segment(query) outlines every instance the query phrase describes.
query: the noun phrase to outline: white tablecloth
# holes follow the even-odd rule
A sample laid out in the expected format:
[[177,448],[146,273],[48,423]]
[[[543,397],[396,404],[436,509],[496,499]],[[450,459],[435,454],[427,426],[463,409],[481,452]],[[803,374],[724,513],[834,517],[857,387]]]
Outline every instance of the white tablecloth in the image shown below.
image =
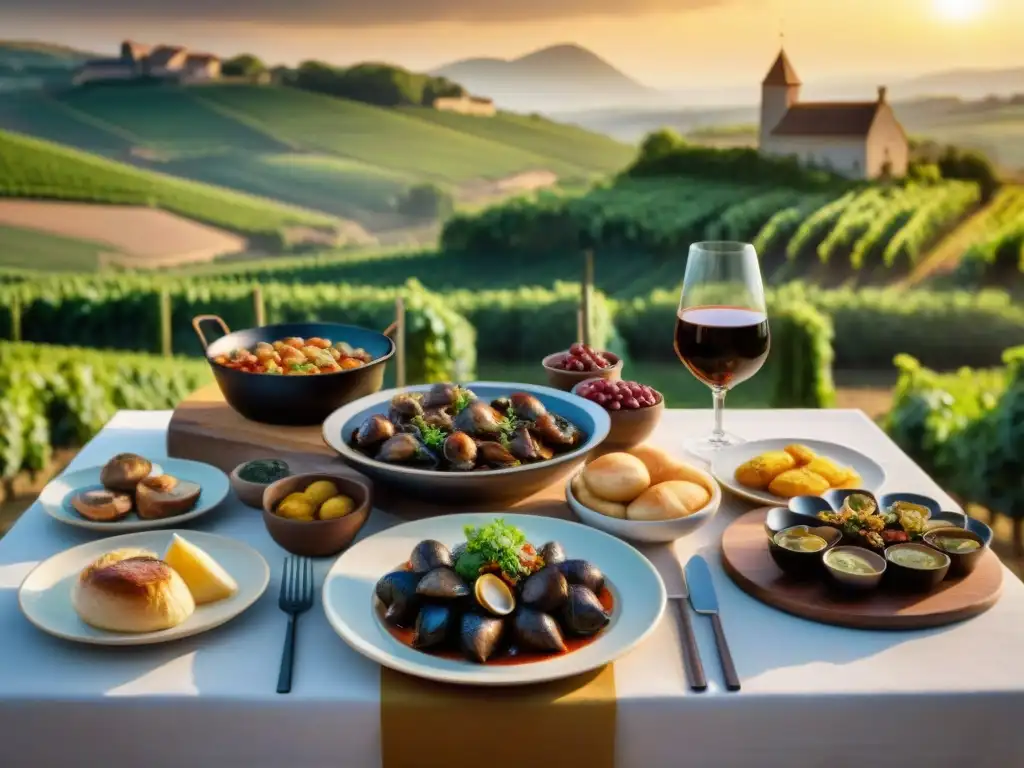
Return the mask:
[[[1024,585],[1007,571],[1002,599],[988,613],[962,624],[935,630],[887,633],[827,627],[792,617],[755,602],[732,584],[719,565],[718,543],[722,529],[749,505],[727,497],[716,520],[673,547],[682,562],[697,550],[709,556],[727,633],[744,689],[737,694],[724,691],[709,623],[702,617],[694,617],[710,689],[700,695],[687,688],[674,614],[670,610],[654,635],[614,666],[618,697],[617,765],[626,767],[713,766],[1024,766]],[[318,604],[300,620],[293,692],[285,697],[274,693],[286,619],[276,606],[283,553],[268,537],[258,514],[232,499],[194,526],[239,538],[261,550],[272,566],[271,582],[263,598],[240,618],[210,633],[162,646],[110,649],[70,644],[39,632],[20,616],[15,595],[20,582],[37,562],[96,535],[58,523],[34,505],[0,543],[0,767],[154,766],[259,766],[375,768],[380,765],[379,668],[349,648],[330,628]],[[888,471],[886,489],[927,493],[953,508],[951,500],[860,411],[730,410],[727,428],[750,439],[783,436],[836,440],[874,456]],[[75,458],[71,470],[101,464],[118,451],[133,451],[152,457],[164,454],[168,412],[122,412]],[[687,435],[710,431],[710,411],[669,411],[652,441],[673,449]],[[678,589],[670,546],[644,549],[661,570],[670,594]],[[364,536],[394,521],[376,511],[363,531]]]

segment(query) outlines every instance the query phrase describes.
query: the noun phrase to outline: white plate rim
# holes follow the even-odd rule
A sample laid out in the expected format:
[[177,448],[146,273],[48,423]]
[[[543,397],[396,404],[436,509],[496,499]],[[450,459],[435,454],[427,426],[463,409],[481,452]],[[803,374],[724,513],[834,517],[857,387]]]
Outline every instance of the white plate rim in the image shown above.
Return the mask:
[[[184,529],[165,531],[139,531],[109,538],[93,540],[56,552],[33,567],[20,583],[18,589],[18,607],[24,618],[42,632],[67,641],[91,645],[114,646],[150,645],[175,641],[200,634],[224,625],[245,612],[261,598],[269,585],[270,571],[269,565],[263,555],[246,542],[224,535]],[[122,548],[118,544],[123,540],[123,546],[131,546],[131,540],[141,534],[155,533],[166,533],[169,537],[178,532],[204,549],[201,539],[211,538],[229,541],[231,545],[253,556],[253,561],[261,564],[262,577],[260,585],[251,595],[240,602],[232,611],[221,618],[184,629],[180,625],[169,629],[137,634],[112,632],[108,635],[89,635],[64,633],[34,619],[23,603],[23,592],[26,585],[36,572],[53,560],[75,550],[94,547],[100,542],[112,549]],[[69,601],[68,610],[74,611]],[[203,606],[196,606],[197,611]]]
[[[412,676],[443,683],[487,687],[506,687],[533,684],[563,679],[587,673],[613,662],[631,651],[651,635],[664,617],[667,604],[667,591],[661,576],[650,560],[628,543],[608,533],[578,522],[544,516],[497,512],[493,513],[476,512],[455,514],[401,523],[360,541],[347,550],[332,564],[321,589],[321,603],[330,626],[351,648],[380,665]],[[573,653],[530,664],[490,666],[468,663],[457,671],[439,669],[431,660],[438,658],[428,654],[416,654],[417,663],[407,662],[375,644],[350,627],[345,618],[336,611],[329,593],[332,577],[343,565],[345,556],[362,545],[367,545],[381,534],[416,530],[441,520],[460,529],[466,524],[482,524],[499,517],[518,527],[529,526],[530,521],[542,520],[571,530],[575,528],[585,530],[587,535],[611,542],[611,546],[623,551],[653,577],[652,582],[657,588],[657,594],[649,599],[658,601],[657,613],[641,631],[635,632],[611,652],[602,654],[594,662],[573,664]],[[369,584],[366,604],[360,607],[347,605],[343,610],[354,611],[361,610],[372,611],[374,582]],[[617,602],[622,600],[622,585],[613,581],[611,585]],[[642,587],[628,584],[628,590],[644,591]],[[601,642],[599,638],[586,648],[596,646]],[[383,576],[388,566],[384,566],[379,575]],[[379,627],[381,633],[386,635],[386,629]]]
[[[216,475],[220,486],[214,502],[207,502],[181,515],[151,520],[135,518],[109,522],[92,521],[65,513],[62,502],[65,497],[81,486],[66,480],[81,473],[92,472],[98,473],[102,465],[84,467],[68,473],[63,473],[46,484],[39,496],[38,501],[48,515],[59,522],[76,527],[117,535],[169,527],[202,516],[219,506],[226,498],[230,490],[230,479],[223,471],[212,465],[192,460],[167,457],[158,457],[149,460],[167,471],[179,465],[202,467],[202,472]],[[60,485],[68,488],[59,499],[47,499],[48,495],[60,493]],[[207,493],[206,485],[201,484],[203,494]]]
[[[875,493],[884,485],[886,474],[884,468],[870,457],[855,449],[832,442],[808,438],[767,438],[746,442],[720,450],[711,459],[710,472],[724,489],[737,496],[759,504],[788,507],[790,499],[744,487],[735,481],[733,474],[737,465],[743,461],[734,463],[730,460],[728,469],[720,464],[723,458],[745,449],[749,450],[749,454],[744,461],[766,451],[773,450],[781,450],[784,445],[797,444],[805,445],[818,453],[827,457],[834,457],[836,453],[857,456],[857,462],[872,470],[878,476],[872,483],[862,471],[860,488]],[[844,461],[847,465],[855,462]]]

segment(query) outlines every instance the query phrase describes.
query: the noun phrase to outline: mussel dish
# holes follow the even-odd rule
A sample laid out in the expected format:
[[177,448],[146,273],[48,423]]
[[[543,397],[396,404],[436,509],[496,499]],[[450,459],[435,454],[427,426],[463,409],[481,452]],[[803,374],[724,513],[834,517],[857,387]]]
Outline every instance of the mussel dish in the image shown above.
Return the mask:
[[487,402],[481,400],[470,390],[451,383],[438,383],[425,393],[398,393],[388,405],[387,414],[371,414],[345,438],[355,449],[377,461],[425,469],[455,472],[481,471],[512,468],[520,465],[545,461],[582,445],[588,437],[575,425],[560,415],[550,412],[534,395],[518,392]]
[[597,566],[583,559],[567,559],[561,543],[549,541],[538,548],[529,542],[521,530],[498,519],[485,526],[465,528],[466,541],[455,544],[451,549],[441,542],[428,539],[417,544],[401,567],[381,577],[374,590],[377,614],[395,639],[424,652],[464,657],[474,663],[527,663],[574,650],[594,640],[609,625],[615,606],[604,576]]

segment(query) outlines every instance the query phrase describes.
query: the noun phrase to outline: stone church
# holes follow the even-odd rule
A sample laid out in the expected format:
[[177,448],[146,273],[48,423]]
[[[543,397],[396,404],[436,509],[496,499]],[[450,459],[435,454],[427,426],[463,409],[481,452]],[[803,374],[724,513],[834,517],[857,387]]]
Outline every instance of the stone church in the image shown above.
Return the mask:
[[766,154],[797,157],[803,163],[829,169],[851,178],[866,179],[906,176],[909,159],[909,146],[907,136],[887,100],[886,87],[879,87],[877,100],[869,102],[802,102],[800,98],[801,82],[783,49],[762,83],[762,98],[760,122],[760,150]]

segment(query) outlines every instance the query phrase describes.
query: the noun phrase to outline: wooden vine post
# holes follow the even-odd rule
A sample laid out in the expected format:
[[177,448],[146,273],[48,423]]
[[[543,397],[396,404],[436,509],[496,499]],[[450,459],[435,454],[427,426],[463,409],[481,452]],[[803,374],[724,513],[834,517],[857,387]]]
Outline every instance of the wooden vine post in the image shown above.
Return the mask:
[[586,346],[591,344],[591,313],[592,291],[594,276],[594,255],[592,249],[586,249],[584,253],[584,266],[583,279],[581,283],[581,303],[579,324],[580,328],[579,338]]
[[265,306],[263,294],[261,286],[258,285],[253,288],[252,296],[253,300],[254,314],[256,327],[261,327],[265,325]]
[[10,311],[11,315],[11,337],[13,342],[20,342],[22,339],[22,311],[20,297],[15,294],[12,298]]
[[172,310],[170,293],[166,288],[162,288],[160,294],[160,324],[161,352],[163,356],[168,357],[172,356]]
[[406,383],[406,355],[405,322],[405,311],[404,298],[400,296],[395,299],[395,332],[396,354],[396,385],[399,387],[404,387]]

